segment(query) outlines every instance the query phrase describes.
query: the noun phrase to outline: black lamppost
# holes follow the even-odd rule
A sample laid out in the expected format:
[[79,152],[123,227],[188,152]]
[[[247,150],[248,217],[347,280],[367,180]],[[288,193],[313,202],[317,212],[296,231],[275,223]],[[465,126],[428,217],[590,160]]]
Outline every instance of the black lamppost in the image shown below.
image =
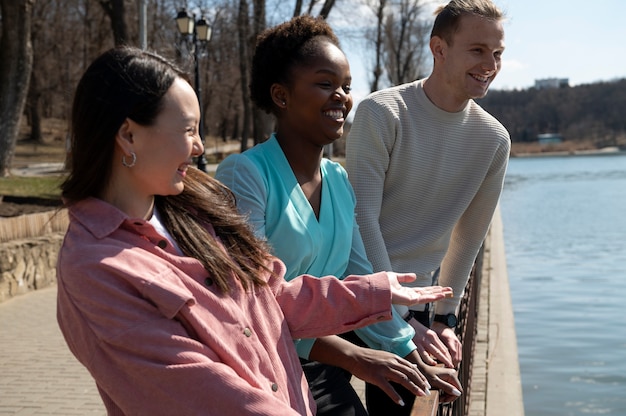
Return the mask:
[[[210,40],[212,31],[206,20],[202,17],[197,21],[195,21],[195,15],[189,15],[184,7],[178,13],[176,19],[178,30],[188,42],[191,35],[191,46],[194,62],[194,73],[195,89],[199,103],[200,109],[199,132],[203,147],[205,143],[204,134],[204,119],[202,101],[202,92],[199,71],[199,49],[203,46]],[[198,157],[197,164],[198,169],[206,172],[207,161],[204,153]]]

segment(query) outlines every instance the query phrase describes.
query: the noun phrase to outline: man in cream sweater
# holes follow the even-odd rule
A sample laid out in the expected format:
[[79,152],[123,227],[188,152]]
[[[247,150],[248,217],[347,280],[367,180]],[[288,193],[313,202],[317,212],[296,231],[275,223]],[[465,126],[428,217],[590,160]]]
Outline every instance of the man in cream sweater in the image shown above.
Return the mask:
[[[347,141],[346,167],[357,198],[357,218],[368,257],[376,270],[392,270],[400,272],[414,272],[419,276],[416,285],[428,286],[438,277],[438,284],[454,288],[454,298],[440,301],[434,305],[434,321],[430,330],[429,311],[401,311],[416,331],[415,342],[417,349],[411,354],[419,354],[425,362],[435,364],[433,358],[449,367],[457,367],[461,359],[461,345],[454,331],[457,309],[477,254],[485,237],[502,189],[510,150],[510,138],[506,129],[473,100],[484,96],[501,67],[501,58],[504,48],[503,13],[489,0],[453,0],[438,9],[430,40],[434,63],[432,74],[424,79],[372,93],[359,106]],[[410,407],[399,409],[368,385],[367,392],[368,410],[371,416],[379,414],[408,414]]]

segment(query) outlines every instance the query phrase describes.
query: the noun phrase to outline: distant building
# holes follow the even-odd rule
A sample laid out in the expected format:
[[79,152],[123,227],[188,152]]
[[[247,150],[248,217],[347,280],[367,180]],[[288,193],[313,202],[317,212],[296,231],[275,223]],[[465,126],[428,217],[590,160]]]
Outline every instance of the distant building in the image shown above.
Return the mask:
[[548,78],[546,79],[535,80],[535,89],[552,89],[565,88],[569,87],[569,78]]
[[555,144],[560,143],[564,140],[563,139],[562,135],[558,133],[545,133],[541,134],[537,134],[537,141],[541,144]]

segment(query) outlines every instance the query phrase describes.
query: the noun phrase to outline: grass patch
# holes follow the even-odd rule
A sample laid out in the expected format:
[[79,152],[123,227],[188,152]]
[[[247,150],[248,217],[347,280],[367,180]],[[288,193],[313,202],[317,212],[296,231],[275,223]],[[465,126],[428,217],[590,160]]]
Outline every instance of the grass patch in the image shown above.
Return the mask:
[[32,197],[51,199],[60,199],[61,192],[59,188],[65,176],[26,177],[16,176],[5,177],[0,178],[0,195],[7,196]]

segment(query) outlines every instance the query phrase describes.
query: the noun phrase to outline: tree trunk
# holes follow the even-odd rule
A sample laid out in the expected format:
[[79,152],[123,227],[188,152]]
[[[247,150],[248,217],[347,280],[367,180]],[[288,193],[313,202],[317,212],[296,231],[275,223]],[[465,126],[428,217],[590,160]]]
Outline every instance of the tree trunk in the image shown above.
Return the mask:
[[387,0],[380,0],[375,10],[377,19],[374,44],[375,44],[375,64],[372,72],[373,78],[370,87],[370,92],[376,92],[379,88],[380,78],[382,74],[382,67],[383,43],[383,38],[385,10]]
[[312,15],[312,13],[313,9],[317,2],[317,0],[310,0],[310,2],[307,10],[307,14]]
[[100,0],[100,3],[106,13],[110,19],[114,38],[114,42],[116,46],[129,44],[127,25],[126,27],[125,17],[124,0]]
[[[256,46],[256,41],[257,37],[266,27],[265,4],[265,0],[253,0],[254,13],[253,22],[253,29],[249,43],[249,51],[254,51]],[[254,105],[252,109],[253,131],[253,141],[255,145],[264,141],[267,137],[267,126],[265,112]],[[252,62],[252,53],[250,53],[247,61]]]
[[20,121],[25,105],[32,66],[33,54],[31,40],[31,19],[34,0],[0,0],[2,20],[2,33],[0,41],[0,176],[8,176],[10,164],[12,159],[19,130]]
[[249,8],[247,0],[239,0],[238,23],[239,53],[240,67],[241,87],[243,111],[243,120],[240,150],[242,154],[247,148],[247,144],[250,133],[250,123],[252,112],[250,94],[248,89],[249,81],[249,70],[250,62],[248,49],[249,29]]
[[43,138],[41,124],[41,116],[39,111],[41,94],[34,69],[31,73],[30,83],[27,97],[26,108],[31,129],[29,140],[38,143],[43,143]]
[[303,4],[303,0],[296,0],[294,10],[293,17],[297,17],[298,16],[301,14]]
[[333,7],[335,3],[335,0],[326,0],[320,12],[320,16],[324,19],[328,19],[329,14]]

